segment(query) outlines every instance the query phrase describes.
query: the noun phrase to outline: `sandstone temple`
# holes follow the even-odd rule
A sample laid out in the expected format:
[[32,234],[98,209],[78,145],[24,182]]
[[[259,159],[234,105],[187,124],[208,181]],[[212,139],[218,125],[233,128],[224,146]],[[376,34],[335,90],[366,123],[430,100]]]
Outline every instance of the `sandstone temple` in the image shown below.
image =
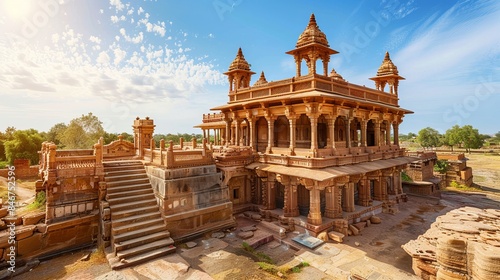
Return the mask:
[[[118,140],[106,145],[101,140],[88,150],[57,150],[55,143],[44,143],[40,155],[39,178],[36,191],[46,193],[46,212],[16,219],[17,257],[26,259],[95,244],[106,246],[111,267],[118,269],[174,252],[175,245],[210,232],[234,227],[236,214],[255,212],[255,219],[277,224],[277,234],[284,235],[294,227],[300,227],[313,237],[326,232],[339,240],[355,231],[353,224],[359,224],[382,212],[397,213],[399,205],[407,199],[402,187],[401,171],[416,158],[405,156],[405,150],[399,146],[398,132],[404,116],[413,112],[399,107],[399,83],[403,78],[387,52],[373,78],[374,88],[349,83],[329,65],[331,56],[336,54],[312,14],[309,22],[298,38],[295,48],[287,52],[295,60],[296,72],[291,78],[268,82],[263,72],[253,84],[251,80],[254,73],[240,48],[226,73],[229,82],[228,103],[210,109],[213,113],[203,115],[202,123],[196,126],[203,130],[204,141],[157,143],[152,139],[156,127],[152,118],[138,118],[133,121],[134,142]],[[0,247],[4,260],[9,247],[7,236],[0,236]]]

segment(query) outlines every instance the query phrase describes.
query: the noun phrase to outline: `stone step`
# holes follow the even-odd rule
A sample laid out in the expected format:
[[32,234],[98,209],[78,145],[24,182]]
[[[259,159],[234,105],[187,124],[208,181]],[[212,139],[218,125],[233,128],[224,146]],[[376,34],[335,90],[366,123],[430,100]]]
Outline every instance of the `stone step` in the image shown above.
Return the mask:
[[144,166],[142,164],[138,164],[136,165],[118,166],[112,166],[104,167],[104,171],[107,172],[112,172],[129,171],[140,170],[140,169],[144,170]]
[[144,201],[148,200],[155,199],[155,197],[153,193],[149,192],[149,193],[131,196],[122,197],[112,198],[107,199],[107,200],[111,206],[132,202],[139,201]]
[[141,179],[135,179],[131,180],[117,181],[106,183],[106,186],[108,190],[108,192],[113,189],[119,187],[124,187],[134,185],[144,185],[142,186],[151,188],[151,183],[150,183],[148,178],[143,178]]
[[149,226],[149,227],[136,230],[119,234],[113,236],[114,242],[115,243],[119,243],[128,240],[140,237],[147,236],[147,235],[163,231],[166,231],[166,228],[164,224],[160,224],[160,225],[153,226]]
[[143,221],[132,223],[125,225],[121,225],[119,226],[115,224],[112,224],[112,231],[114,235],[118,235],[124,233],[129,232],[148,227],[161,224],[164,224],[164,220],[160,217],[159,218],[153,219],[147,219]]
[[116,253],[116,256],[120,259],[126,258],[129,259],[134,256],[139,255],[146,252],[164,247],[168,247],[168,246],[173,244],[173,240],[169,238],[164,240],[159,240],[149,243],[135,247],[123,250]]
[[112,207],[111,209],[111,213],[112,221],[116,219],[120,219],[144,214],[149,213],[154,213],[159,211],[157,206],[156,204],[154,205],[150,205],[143,207],[131,209],[127,209],[122,211],[114,211]]
[[140,174],[123,174],[116,176],[110,176],[106,175],[105,178],[106,183],[108,184],[112,182],[123,181],[128,181],[136,179],[149,179],[146,174],[147,173],[142,173]]
[[106,200],[109,201],[110,199],[114,199],[124,197],[133,197],[138,195],[147,194],[154,194],[154,192],[153,190],[149,185],[148,188],[144,188],[136,189],[128,191],[117,192],[113,193],[108,193],[106,196]]
[[123,175],[134,174],[147,174],[144,168],[143,167],[139,167],[136,169],[126,170],[110,171],[107,169],[106,168],[105,175],[107,177],[111,177]]
[[112,212],[120,212],[124,210],[130,210],[135,209],[139,207],[144,207],[152,205],[157,207],[157,203],[156,199],[152,198],[147,200],[129,202],[115,205],[112,205],[112,207],[110,207]]
[[159,211],[155,211],[153,212],[148,212],[146,213],[129,216],[123,218],[117,219],[113,219],[112,222],[112,226],[115,227],[119,227],[124,225],[128,225],[141,221],[145,221],[147,220],[161,218],[161,215]]
[[150,251],[133,257],[129,259],[119,260],[118,258],[114,258],[114,259],[110,261],[111,268],[115,270],[135,265],[163,256],[176,252],[176,248],[172,246],[168,246],[170,247],[165,247]]
[[170,233],[167,231],[162,231],[156,233],[136,238],[131,239],[117,243],[114,244],[114,249],[116,253],[117,253],[124,250],[135,247],[150,243],[159,240],[165,240],[169,239],[172,243],[172,245],[174,241],[170,238]]
[[125,168],[124,169],[132,167],[136,168],[140,166],[144,167],[143,166],[142,162],[138,161],[134,161],[130,162],[121,162],[115,163],[105,162],[103,163],[103,167],[106,169],[112,169],[117,170],[121,168]]

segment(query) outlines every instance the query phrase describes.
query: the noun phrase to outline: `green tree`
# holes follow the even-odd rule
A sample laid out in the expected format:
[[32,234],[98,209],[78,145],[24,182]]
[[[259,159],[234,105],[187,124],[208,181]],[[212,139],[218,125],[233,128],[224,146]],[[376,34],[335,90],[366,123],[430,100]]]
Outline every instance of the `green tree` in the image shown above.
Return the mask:
[[463,147],[467,150],[465,151],[470,153],[471,148],[472,149],[477,149],[482,147],[484,142],[484,140],[479,133],[478,129],[473,128],[471,125],[466,125],[461,128],[462,131],[461,136],[462,134],[462,139]]
[[27,130],[19,130],[14,132],[12,136],[12,140],[8,140],[4,142],[5,148],[5,154],[7,161],[12,165],[15,159],[29,159],[31,164],[38,164],[39,158],[38,151],[40,151],[43,140],[41,136],[38,131],[33,129]]
[[0,132],[0,161],[6,161],[5,148],[4,144],[5,142],[13,139],[13,133],[17,130],[13,127],[7,127],[5,131],[5,133]]
[[96,116],[91,113],[71,120],[69,124],[62,134],[59,135],[58,139],[65,149],[91,149],[101,136],[104,136],[105,132],[102,126],[102,122]]
[[459,145],[462,143],[463,139],[463,131],[458,125],[454,125],[454,126],[446,131],[444,136],[443,139],[443,145],[449,146],[451,149],[452,152],[455,145]]
[[58,123],[51,127],[49,131],[45,133],[44,138],[47,141],[52,142],[57,145],[58,148],[63,148],[63,144],[61,143],[59,139],[68,127],[66,124],[62,123]]
[[439,146],[440,140],[440,135],[438,131],[432,128],[428,127],[424,128],[424,129],[420,130],[418,134],[417,141],[422,147],[426,148],[430,148]]

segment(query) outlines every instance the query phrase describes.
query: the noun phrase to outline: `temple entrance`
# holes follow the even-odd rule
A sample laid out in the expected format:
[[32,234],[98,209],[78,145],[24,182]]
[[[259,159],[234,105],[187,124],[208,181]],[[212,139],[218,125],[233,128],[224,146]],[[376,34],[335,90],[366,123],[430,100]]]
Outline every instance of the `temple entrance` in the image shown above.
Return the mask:
[[275,193],[276,191],[275,198],[275,202],[276,208],[283,209],[284,207],[284,203],[285,197],[284,192],[285,194],[285,186],[279,182],[277,181],[275,181]]
[[302,185],[300,183],[297,187],[298,201],[299,214],[303,216],[307,216],[309,214],[310,206],[310,195],[309,191]]
[[257,120],[255,128],[256,129],[257,141],[257,152],[265,152],[268,144],[268,129],[267,122],[265,118],[262,117]]

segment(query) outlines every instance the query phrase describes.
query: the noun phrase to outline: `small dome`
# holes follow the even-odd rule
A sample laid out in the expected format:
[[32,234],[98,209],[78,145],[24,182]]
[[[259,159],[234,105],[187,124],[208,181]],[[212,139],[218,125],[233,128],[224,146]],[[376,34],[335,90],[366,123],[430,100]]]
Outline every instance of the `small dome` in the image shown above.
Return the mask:
[[320,30],[316,22],[314,14],[311,14],[311,15],[308,26],[306,28],[300,36],[296,44],[296,48],[297,48],[310,44],[315,43],[323,45],[329,48],[329,44],[325,34]]
[[332,70],[329,75],[329,77],[333,78],[334,80],[338,80],[345,81],[345,79],[332,68]]
[[258,80],[254,83],[254,86],[258,86],[260,85],[267,84],[268,82],[265,77],[264,72],[262,71],[260,76]]
[[242,52],[241,48],[239,48],[238,52],[236,57],[230,65],[229,67],[229,71],[238,70],[245,70],[250,71],[250,66],[248,62],[245,59]]
[[388,52],[386,52],[385,57],[382,63],[377,72],[377,76],[394,75],[398,75],[398,71],[396,66],[395,66],[391,60]]

